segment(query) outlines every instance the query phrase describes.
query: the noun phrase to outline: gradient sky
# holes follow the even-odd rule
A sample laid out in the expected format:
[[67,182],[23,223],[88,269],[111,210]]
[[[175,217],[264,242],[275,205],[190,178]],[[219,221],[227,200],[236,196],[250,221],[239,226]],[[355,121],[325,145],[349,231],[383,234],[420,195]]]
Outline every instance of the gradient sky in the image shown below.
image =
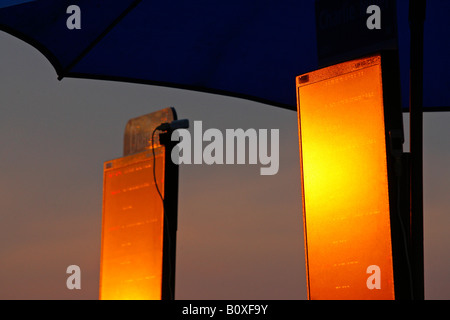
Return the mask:
[[[203,121],[203,128],[280,129],[280,170],[275,176],[259,176],[260,165],[184,165],[180,166],[178,244],[177,248],[176,299],[306,299],[306,290],[297,123],[296,113],[262,104],[239,99],[154,86],[75,79],[57,80],[53,67],[36,49],[0,31],[0,171],[0,191],[2,202],[0,217],[0,299],[98,299],[102,203],[102,175],[103,161],[121,157],[124,128],[128,119],[171,106],[176,109],[179,117]],[[448,230],[450,223],[450,168],[450,113],[426,113],[424,117],[424,180],[425,294],[427,299],[450,299],[450,234]],[[73,264],[81,267],[81,290],[67,290],[66,285],[66,267]],[[407,116],[405,116],[405,129],[408,134]]]

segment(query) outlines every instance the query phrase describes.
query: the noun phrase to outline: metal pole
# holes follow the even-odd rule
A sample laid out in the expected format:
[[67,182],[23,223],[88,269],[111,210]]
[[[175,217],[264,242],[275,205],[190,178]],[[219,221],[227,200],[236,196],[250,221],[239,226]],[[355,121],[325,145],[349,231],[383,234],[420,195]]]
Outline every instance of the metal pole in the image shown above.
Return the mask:
[[165,147],[164,194],[163,202],[164,210],[163,264],[162,279],[162,300],[175,300],[175,287],[176,265],[176,250],[177,240],[178,218],[178,192],[179,170],[179,166],[172,161],[171,157],[172,149],[177,143],[171,140],[172,131],[170,130],[160,134],[160,143]]
[[424,300],[424,254],[423,231],[423,109],[423,49],[424,27],[426,4],[426,0],[409,0],[409,18],[411,35],[410,60],[410,144],[411,161],[410,184],[411,188],[410,193],[411,204],[410,219],[411,223],[410,228],[413,282],[413,298],[416,300]]

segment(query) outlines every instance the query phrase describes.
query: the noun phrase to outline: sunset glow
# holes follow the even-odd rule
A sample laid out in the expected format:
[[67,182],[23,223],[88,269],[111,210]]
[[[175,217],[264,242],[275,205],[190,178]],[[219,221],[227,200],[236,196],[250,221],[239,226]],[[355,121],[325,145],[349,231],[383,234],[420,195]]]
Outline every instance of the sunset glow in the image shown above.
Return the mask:
[[[310,299],[394,299],[393,267],[391,247],[390,218],[382,85],[380,55],[371,58],[352,61],[323,69],[298,77],[298,106],[302,177],[303,209],[305,236],[308,295]],[[369,289],[365,281],[372,275],[367,273],[367,268],[372,265],[380,266],[380,289]]]
[[[153,177],[153,160],[151,152],[148,151],[106,162],[105,161],[104,178],[101,268],[100,279],[100,299],[130,299],[135,300],[142,299],[157,300],[161,299],[162,272],[163,227],[163,209],[162,202],[155,188]],[[164,148],[160,147],[156,154],[157,181],[160,190],[164,195]]]

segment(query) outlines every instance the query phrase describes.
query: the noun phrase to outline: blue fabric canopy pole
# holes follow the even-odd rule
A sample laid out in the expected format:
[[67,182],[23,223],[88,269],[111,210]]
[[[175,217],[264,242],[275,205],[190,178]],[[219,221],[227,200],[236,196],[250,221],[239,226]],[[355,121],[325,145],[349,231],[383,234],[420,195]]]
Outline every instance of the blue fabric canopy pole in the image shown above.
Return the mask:
[[423,75],[424,25],[426,13],[426,0],[410,0],[410,9],[409,14],[411,34],[410,98],[410,151],[411,155],[410,190],[410,238],[412,257],[413,291],[413,299],[418,300],[424,300],[424,254],[423,231],[423,111]]

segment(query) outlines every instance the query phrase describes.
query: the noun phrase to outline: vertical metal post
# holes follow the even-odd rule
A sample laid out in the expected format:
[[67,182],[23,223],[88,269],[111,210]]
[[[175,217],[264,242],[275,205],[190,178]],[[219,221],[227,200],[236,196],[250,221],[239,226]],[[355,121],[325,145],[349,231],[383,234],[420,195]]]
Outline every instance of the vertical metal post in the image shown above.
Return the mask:
[[416,300],[424,300],[424,253],[423,230],[423,109],[423,49],[424,27],[426,4],[426,0],[409,0],[409,20],[411,33],[410,79],[410,142],[411,164],[410,180],[411,192],[410,230],[413,280],[413,298]]
[[159,138],[160,143],[165,146],[165,170],[164,174],[165,178],[164,195],[164,226],[163,249],[163,261],[162,284],[162,300],[175,300],[175,287],[176,265],[176,250],[177,240],[178,218],[178,192],[179,166],[171,160],[171,156],[172,150],[176,143],[170,139],[172,131],[168,131],[160,134]]

